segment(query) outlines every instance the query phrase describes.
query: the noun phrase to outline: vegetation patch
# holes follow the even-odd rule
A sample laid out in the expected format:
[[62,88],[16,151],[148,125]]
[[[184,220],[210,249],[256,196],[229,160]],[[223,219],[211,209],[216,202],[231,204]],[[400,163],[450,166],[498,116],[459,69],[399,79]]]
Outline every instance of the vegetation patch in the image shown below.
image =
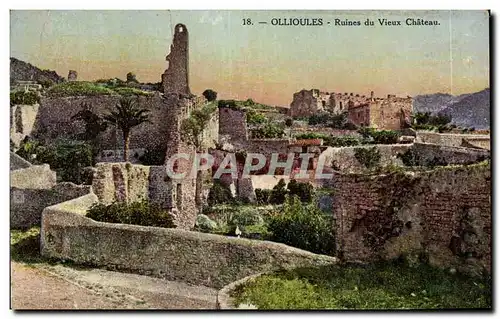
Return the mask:
[[151,92],[147,92],[136,88],[130,87],[116,87],[118,88],[113,88],[113,91],[123,96],[150,96],[154,94]]
[[40,98],[37,93],[33,92],[16,91],[18,92],[14,92],[10,93],[10,104],[11,106],[16,105],[32,105],[36,104],[40,102]]
[[272,123],[266,123],[260,127],[256,129],[251,130],[251,134],[252,138],[260,139],[269,138],[283,138],[285,134],[283,125],[282,125],[270,122]]
[[37,263],[42,262],[42,258],[40,254],[40,227],[34,227],[27,230],[10,230],[10,245],[11,249],[10,252],[11,260],[19,262],[30,263]]
[[145,226],[150,226],[168,228],[175,228],[172,215],[167,210],[163,209],[157,204],[144,200],[130,203],[120,202],[115,202],[109,205],[105,205],[101,203],[97,203],[91,206],[86,215],[88,217],[94,220],[102,222],[114,223],[131,224]]
[[76,184],[81,184],[86,180],[82,173],[85,167],[93,166],[95,163],[94,153],[92,147],[89,143],[76,141],[60,140],[53,144],[47,145],[39,141],[33,140],[26,140],[21,143],[20,147],[16,152],[16,154],[36,165],[45,164],[49,164],[51,169],[56,171],[58,179],[67,182],[72,182]]
[[48,96],[53,97],[83,96],[108,95],[118,94],[116,92],[106,87],[97,84],[93,82],[81,81],[75,81],[73,82],[64,82],[53,86],[49,88],[46,92]]
[[377,147],[372,147],[368,148],[355,148],[354,151],[355,158],[359,161],[358,162],[368,169],[376,168],[380,164],[381,156],[380,152]]
[[398,261],[378,263],[364,266],[345,265],[341,266],[328,266],[317,268],[304,268],[288,271],[281,271],[274,274],[261,276],[246,284],[238,287],[232,292],[236,305],[244,303],[254,305],[261,310],[281,309],[285,310],[300,309],[402,309],[406,310],[417,309],[454,309],[458,308],[479,309],[492,309],[492,283],[491,278],[471,278],[458,274],[454,274],[422,264],[415,267],[410,267]]
[[288,196],[280,210],[270,218],[269,224],[268,228],[271,234],[271,240],[316,253],[320,254],[331,255],[335,255],[335,243],[333,219],[320,210],[315,203],[303,205],[298,196]]

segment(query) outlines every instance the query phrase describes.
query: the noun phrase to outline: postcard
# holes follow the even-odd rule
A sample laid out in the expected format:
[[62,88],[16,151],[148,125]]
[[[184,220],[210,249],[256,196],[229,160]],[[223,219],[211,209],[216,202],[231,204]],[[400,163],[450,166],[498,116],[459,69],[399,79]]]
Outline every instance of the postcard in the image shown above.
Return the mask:
[[162,10],[10,10],[10,224],[11,310],[145,310],[229,310],[492,310],[492,263],[490,103],[490,12],[485,10],[355,11],[302,10],[208,10],[202,11]]

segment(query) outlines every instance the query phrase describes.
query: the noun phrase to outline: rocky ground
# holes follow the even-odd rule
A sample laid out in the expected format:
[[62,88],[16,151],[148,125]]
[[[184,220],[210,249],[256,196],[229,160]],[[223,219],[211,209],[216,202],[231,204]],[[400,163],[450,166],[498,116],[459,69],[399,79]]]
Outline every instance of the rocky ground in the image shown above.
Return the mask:
[[216,296],[217,290],[211,288],[199,286],[192,286],[179,282],[174,282],[143,276],[96,269],[83,269],[61,265],[37,264],[28,264],[16,262],[11,262],[11,308],[15,310],[51,309],[184,309],[214,309],[216,305]]

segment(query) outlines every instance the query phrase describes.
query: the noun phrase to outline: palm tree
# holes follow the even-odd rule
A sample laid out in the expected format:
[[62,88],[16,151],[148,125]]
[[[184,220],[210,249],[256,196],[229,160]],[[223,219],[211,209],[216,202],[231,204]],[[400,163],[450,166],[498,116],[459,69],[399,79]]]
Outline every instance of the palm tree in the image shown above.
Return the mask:
[[123,135],[124,145],[123,159],[126,163],[128,161],[128,157],[130,138],[131,129],[141,124],[146,122],[150,122],[148,118],[149,114],[148,115],[149,110],[145,109],[141,109],[137,106],[137,102],[131,98],[122,98],[119,102],[115,107],[115,110],[110,111],[110,113],[104,116],[104,119],[111,124],[122,130]]

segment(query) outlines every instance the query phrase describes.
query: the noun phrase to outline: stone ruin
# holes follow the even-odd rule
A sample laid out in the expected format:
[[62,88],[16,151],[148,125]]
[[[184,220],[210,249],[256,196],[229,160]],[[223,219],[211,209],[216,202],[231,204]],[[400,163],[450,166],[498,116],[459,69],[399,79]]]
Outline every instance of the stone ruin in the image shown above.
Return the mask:
[[189,37],[188,30],[184,24],[176,24],[173,42],[170,47],[170,52],[166,57],[166,61],[168,61],[168,67],[162,75],[162,85],[164,93],[178,93],[187,95],[191,95],[189,87],[189,42],[188,44]]

